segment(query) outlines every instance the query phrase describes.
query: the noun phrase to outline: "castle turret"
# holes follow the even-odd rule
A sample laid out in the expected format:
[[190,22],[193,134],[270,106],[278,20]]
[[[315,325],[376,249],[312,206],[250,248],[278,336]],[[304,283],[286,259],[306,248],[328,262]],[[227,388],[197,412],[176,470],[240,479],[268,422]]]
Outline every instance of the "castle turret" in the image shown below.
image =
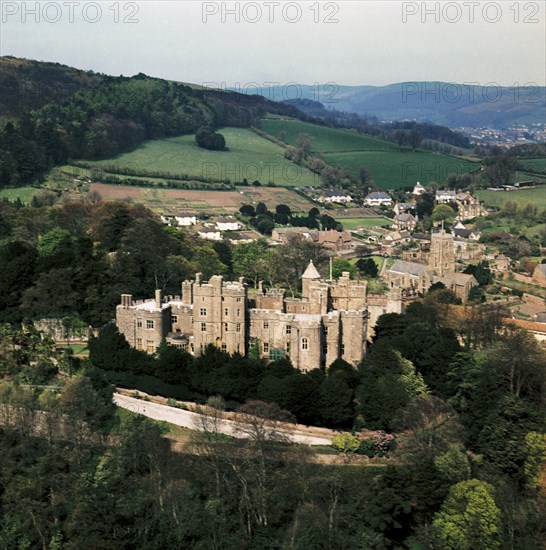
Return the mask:
[[305,271],[302,276],[302,295],[305,299],[309,297],[309,282],[315,280],[320,280],[321,276],[320,274],[314,265],[311,259]]

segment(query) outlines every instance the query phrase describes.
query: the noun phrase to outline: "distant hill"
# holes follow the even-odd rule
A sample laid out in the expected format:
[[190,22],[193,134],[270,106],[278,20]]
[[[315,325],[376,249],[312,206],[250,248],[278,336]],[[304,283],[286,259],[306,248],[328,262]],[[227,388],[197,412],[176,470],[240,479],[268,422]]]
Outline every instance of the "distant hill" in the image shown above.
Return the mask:
[[292,85],[288,88],[276,87],[263,89],[263,96],[282,100],[299,98],[319,101],[328,108],[386,121],[403,120],[425,121],[454,128],[465,126],[471,127],[490,126],[498,128],[505,128],[514,124],[544,123],[546,119],[546,88],[536,86],[528,89],[524,88],[470,86],[440,82],[408,82],[382,86],[324,86]]

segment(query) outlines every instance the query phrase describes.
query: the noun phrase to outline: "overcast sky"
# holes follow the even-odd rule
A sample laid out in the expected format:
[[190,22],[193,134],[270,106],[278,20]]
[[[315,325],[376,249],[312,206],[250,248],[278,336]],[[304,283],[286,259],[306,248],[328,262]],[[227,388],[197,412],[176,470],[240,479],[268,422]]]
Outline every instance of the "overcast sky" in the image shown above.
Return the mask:
[[[12,2],[4,0],[0,3],[2,11],[0,46],[2,54],[55,62],[114,75],[146,74],[186,82],[227,84],[300,82],[307,84],[333,82],[339,85],[380,85],[404,81],[439,80],[452,82],[509,85],[531,83],[546,85],[546,25],[544,0],[518,3],[511,1],[487,2],[402,2],[397,0],[325,2],[204,2],[200,1],[96,2]],[[32,13],[38,3],[38,13]]]

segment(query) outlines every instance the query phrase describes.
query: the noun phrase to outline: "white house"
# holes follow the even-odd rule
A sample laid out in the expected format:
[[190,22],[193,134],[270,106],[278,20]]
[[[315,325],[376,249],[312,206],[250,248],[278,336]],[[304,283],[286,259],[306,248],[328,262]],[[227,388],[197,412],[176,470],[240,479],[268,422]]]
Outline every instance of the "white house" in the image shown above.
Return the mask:
[[225,217],[215,220],[216,228],[220,231],[236,231],[242,228],[240,222],[233,217]]
[[333,203],[346,204],[352,202],[353,200],[351,196],[342,190],[324,190],[321,196],[318,197],[317,200],[322,203]]
[[367,196],[365,200],[365,204],[372,206],[392,206],[392,199],[387,193],[383,192],[372,192]]
[[414,187],[412,194],[417,196],[420,195],[424,194],[426,191],[425,187],[420,184],[418,181]]
[[209,240],[218,241],[222,241],[222,236],[221,232],[217,229],[212,228],[208,228],[204,227],[206,228],[200,229],[198,230],[198,234],[201,238]]
[[163,223],[171,225],[177,225],[181,227],[186,227],[196,225],[197,221],[197,217],[193,214],[184,212],[182,213],[171,213],[162,215],[161,219]]
[[451,202],[455,202],[457,193],[455,191],[447,190],[438,190],[435,195],[435,199],[438,204],[446,204]]

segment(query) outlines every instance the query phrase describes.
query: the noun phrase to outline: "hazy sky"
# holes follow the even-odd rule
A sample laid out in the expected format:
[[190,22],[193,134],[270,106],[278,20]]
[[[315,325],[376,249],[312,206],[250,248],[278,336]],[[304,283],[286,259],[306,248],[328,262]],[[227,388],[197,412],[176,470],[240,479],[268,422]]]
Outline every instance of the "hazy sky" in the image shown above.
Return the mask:
[[154,76],[195,83],[240,84],[335,82],[340,85],[379,85],[403,81],[432,80],[508,85],[531,83],[546,85],[546,5],[544,1],[454,2],[404,2],[397,0],[324,2],[247,2],[159,1],[137,2],[113,1],[89,2],[13,2],[1,0],[0,50],[2,54],[55,62],[114,75],[131,75],[141,72]]

